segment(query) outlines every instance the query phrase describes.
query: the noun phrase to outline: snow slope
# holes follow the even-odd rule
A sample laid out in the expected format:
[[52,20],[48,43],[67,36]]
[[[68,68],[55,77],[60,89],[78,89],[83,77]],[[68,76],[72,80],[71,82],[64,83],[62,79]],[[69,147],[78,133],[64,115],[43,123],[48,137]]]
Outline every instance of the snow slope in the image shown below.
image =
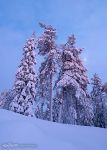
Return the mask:
[[50,122],[37,119],[29,117],[26,117],[16,113],[0,109],[0,150],[6,150],[4,149],[13,150],[63,150],[107,150],[107,129],[103,129],[91,127],[76,126],[70,125],[64,125]]

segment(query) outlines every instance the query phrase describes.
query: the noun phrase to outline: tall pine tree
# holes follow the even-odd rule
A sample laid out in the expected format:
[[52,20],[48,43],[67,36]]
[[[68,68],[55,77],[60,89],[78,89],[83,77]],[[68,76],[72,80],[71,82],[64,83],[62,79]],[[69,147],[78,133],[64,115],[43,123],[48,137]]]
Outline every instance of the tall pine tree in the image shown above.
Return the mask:
[[76,124],[85,125],[91,125],[92,123],[92,118],[93,116],[91,104],[88,97],[87,89],[88,79],[86,75],[86,69],[85,69],[79,56],[80,56],[82,50],[75,47],[75,39],[74,35],[73,35],[69,37],[67,43],[63,46],[62,63],[62,67],[60,73],[59,78],[57,82],[57,88],[59,92],[58,93],[56,102],[60,105],[57,105],[56,110],[57,110],[55,119],[56,118],[58,117],[57,121],[58,120],[59,120],[64,123]]
[[0,98],[2,106],[1,104],[1,106],[4,110],[5,109],[9,110],[9,106],[12,101],[13,100],[15,96],[15,92],[13,90],[9,90],[9,91],[4,92],[0,94]]
[[10,105],[10,110],[11,110],[18,113],[28,116],[34,116],[33,110],[32,109],[33,103],[35,96],[35,85],[36,81],[35,64],[36,64],[35,59],[35,51],[34,51],[36,43],[34,34],[33,34],[30,39],[28,39],[23,49],[23,59],[21,60],[21,64],[19,66],[18,70],[16,74],[16,78],[13,89],[14,89],[16,95]]
[[105,116],[105,112],[106,114],[105,109],[106,107],[104,98],[103,93],[103,88],[101,80],[97,74],[94,74],[93,78],[92,79],[92,84],[93,88],[92,86],[91,97],[92,101],[94,110],[94,125],[97,127],[103,127],[104,129],[105,125],[105,118],[106,120]]
[[103,94],[104,108],[104,112],[105,122],[105,126],[107,129],[107,83],[104,83],[102,87]]
[[44,33],[43,34],[39,39],[38,45],[39,53],[42,56],[44,56],[44,61],[41,65],[40,69],[39,69],[38,86],[37,90],[38,96],[36,98],[36,103],[37,103],[36,107],[36,111],[35,113],[38,118],[40,118],[53,121],[52,117],[52,113],[53,97],[53,80],[56,69],[56,63],[58,55],[56,43],[55,45],[56,31],[56,29],[55,29],[51,26],[50,25],[48,26],[45,25],[40,23],[40,26],[44,29]]

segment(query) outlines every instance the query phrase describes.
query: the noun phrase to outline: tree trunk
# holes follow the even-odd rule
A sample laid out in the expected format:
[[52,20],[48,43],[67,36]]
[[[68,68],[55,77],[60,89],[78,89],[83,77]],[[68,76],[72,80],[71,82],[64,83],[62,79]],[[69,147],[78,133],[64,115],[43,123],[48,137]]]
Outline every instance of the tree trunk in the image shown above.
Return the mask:
[[64,96],[63,89],[62,87],[62,94],[61,101],[59,107],[59,111],[58,120],[59,124],[61,122],[62,112],[63,99],[63,94]]
[[51,72],[50,79],[50,121],[53,121],[52,114],[53,101],[52,92],[52,74]]

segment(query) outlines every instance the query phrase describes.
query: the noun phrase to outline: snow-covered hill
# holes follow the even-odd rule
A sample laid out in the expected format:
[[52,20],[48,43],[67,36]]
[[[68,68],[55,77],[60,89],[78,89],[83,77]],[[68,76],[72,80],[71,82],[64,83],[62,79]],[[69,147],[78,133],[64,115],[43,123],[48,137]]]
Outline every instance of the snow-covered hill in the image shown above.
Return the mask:
[[9,150],[36,150],[107,150],[107,129],[103,129],[91,127],[76,126],[70,125],[66,125],[54,123],[37,119],[23,116],[9,111],[4,110],[0,110],[0,150],[8,149]]

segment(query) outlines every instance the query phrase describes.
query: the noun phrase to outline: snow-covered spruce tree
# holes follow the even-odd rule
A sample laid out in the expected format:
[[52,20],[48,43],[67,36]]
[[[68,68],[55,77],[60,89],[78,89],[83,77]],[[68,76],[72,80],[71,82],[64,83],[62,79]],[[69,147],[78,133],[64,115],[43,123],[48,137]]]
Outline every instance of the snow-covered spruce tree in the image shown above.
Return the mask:
[[6,92],[2,92],[1,94],[0,92],[0,108],[3,108],[5,103],[5,98]]
[[63,64],[61,69],[59,77],[59,81],[57,81],[57,88],[59,89],[58,98],[59,99],[57,103],[59,103],[59,114],[57,115],[60,121],[60,122],[72,124],[87,125],[91,125],[93,124],[92,120],[93,116],[93,112],[92,108],[87,91],[88,77],[87,79],[86,73],[86,69],[85,69],[79,56],[80,56],[82,50],[75,47],[75,39],[74,35],[73,35],[69,37],[67,43],[63,46],[62,63]]
[[35,64],[36,64],[35,59],[35,51],[34,51],[36,43],[35,39],[35,35],[33,34],[30,39],[28,39],[23,49],[23,59],[21,60],[21,64],[19,66],[18,70],[16,74],[16,78],[13,89],[14,89],[16,95],[10,105],[10,110],[11,110],[18,113],[28,116],[34,116],[33,110],[32,109],[33,103],[35,96],[35,87],[36,81]]
[[105,118],[106,120],[105,115],[105,109],[106,107],[104,97],[103,98],[102,84],[101,80],[97,74],[94,74],[94,75],[92,79],[92,84],[93,88],[92,86],[91,97],[92,101],[94,110],[94,125],[97,127],[101,127],[105,128]]
[[15,95],[14,91],[12,90],[8,90],[10,91],[2,92],[2,94],[1,92],[0,99],[2,103],[1,104],[3,105],[1,105],[3,109],[5,109],[9,110],[9,106],[13,99]]
[[52,94],[53,86],[53,80],[56,69],[56,65],[58,54],[57,47],[55,43],[56,31],[52,26],[45,25],[40,23],[40,26],[44,29],[44,33],[43,34],[39,39],[38,45],[39,53],[42,56],[44,56],[44,61],[41,65],[40,69],[39,69],[38,86],[37,90],[38,96],[36,98],[36,109],[35,113],[38,118],[41,118],[47,120],[51,120],[52,122],[52,114],[53,92]]
[[107,83],[104,83],[102,87],[103,95],[104,106],[104,110],[105,124],[105,128],[107,128]]

